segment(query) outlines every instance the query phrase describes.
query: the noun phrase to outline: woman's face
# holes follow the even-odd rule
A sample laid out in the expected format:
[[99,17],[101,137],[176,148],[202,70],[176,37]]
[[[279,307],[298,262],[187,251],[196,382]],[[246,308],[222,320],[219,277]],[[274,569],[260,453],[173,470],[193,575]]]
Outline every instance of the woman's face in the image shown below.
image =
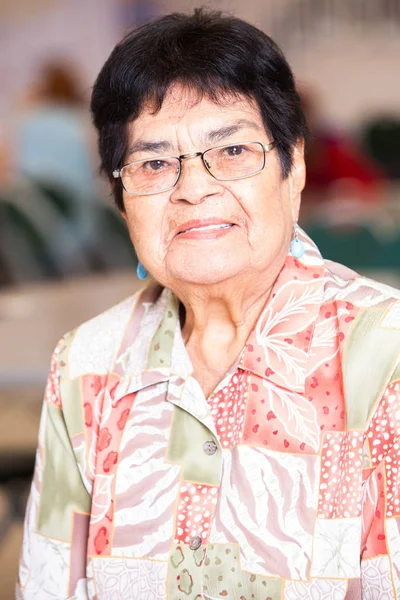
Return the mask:
[[[304,185],[304,166],[302,144],[295,151],[293,168],[288,178],[283,179],[278,154],[275,148],[266,154],[266,166],[261,172],[248,178],[232,181],[218,181],[207,172],[200,157],[185,159],[180,179],[174,189],[146,196],[130,195],[124,192],[124,216],[139,259],[153,276],[162,284],[173,289],[187,283],[205,285],[217,284],[233,278],[251,277],[279,271],[288,252],[294,224],[297,218],[301,191]],[[232,99],[220,105],[207,98],[200,100],[177,85],[169,91],[159,112],[154,114],[151,106],[144,109],[140,115],[129,127],[129,147],[157,144],[157,151],[138,150],[127,154],[126,162],[162,156],[175,156],[202,151],[220,145],[257,141],[266,145],[272,141],[266,134],[259,109],[246,98]]]

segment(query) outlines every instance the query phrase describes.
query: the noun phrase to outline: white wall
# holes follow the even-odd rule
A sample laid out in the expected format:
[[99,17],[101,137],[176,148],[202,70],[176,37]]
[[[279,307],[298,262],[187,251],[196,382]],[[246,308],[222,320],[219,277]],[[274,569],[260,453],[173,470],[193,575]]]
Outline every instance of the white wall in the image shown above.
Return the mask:
[[[400,28],[384,26],[345,26],[342,21],[324,23],[314,19],[310,10],[305,22],[313,24],[297,31],[297,26],[281,28],[282,20],[297,9],[299,23],[304,16],[298,9],[308,1],[290,0],[214,0],[209,6],[230,11],[251,21],[278,38],[299,80],[305,80],[319,90],[329,117],[340,124],[352,125],[365,115],[376,110],[400,111]],[[69,57],[82,68],[88,91],[98,71],[124,28],[121,6],[125,0],[0,0],[0,11],[4,12],[0,24],[0,114],[3,118],[0,128],[6,126],[22,91],[33,76],[43,58],[53,55]],[[161,11],[184,10],[203,3],[198,0],[170,0],[162,5]],[[9,11],[4,9],[4,1],[9,3]]]
[[0,113],[2,120],[0,126],[7,127],[8,118],[13,114],[23,92],[29,83],[33,81],[41,63],[51,56],[69,59],[80,68],[88,93],[90,86],[104,61],[119,37],[119,25],[114,0],[5,0],[18,4],[18,10],[6,10],[2,7],[3,15],[0,21]]

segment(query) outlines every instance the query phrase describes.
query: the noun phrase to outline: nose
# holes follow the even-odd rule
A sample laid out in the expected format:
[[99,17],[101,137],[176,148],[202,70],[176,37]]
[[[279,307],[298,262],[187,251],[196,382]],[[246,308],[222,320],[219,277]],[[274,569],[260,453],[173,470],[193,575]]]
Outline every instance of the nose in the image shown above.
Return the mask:
[[193,155],[189,155],[182,160],[182,170],[178,182],[171,192],[170,199],[173,202],[186,202],[192,204],[199,204],[204,201],[207,197],[220,193],[222,189],[221,183],[212,177],[205,167],[200,156]]

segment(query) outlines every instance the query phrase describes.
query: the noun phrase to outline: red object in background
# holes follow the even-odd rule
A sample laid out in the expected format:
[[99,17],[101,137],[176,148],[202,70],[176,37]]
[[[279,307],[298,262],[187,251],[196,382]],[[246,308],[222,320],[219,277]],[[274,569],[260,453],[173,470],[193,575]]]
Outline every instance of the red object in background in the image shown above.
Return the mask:
[[306,191],[318,191],[328,187],[340,180],[351,180],[359,185],[363,192],[376,190],[377,185],[383,181],[383,175],[377,167],[367,158],[360,153],[347,139],[332,135],[324,134],[316,134],[308,145],[306,157],[307,171],[307,178]]

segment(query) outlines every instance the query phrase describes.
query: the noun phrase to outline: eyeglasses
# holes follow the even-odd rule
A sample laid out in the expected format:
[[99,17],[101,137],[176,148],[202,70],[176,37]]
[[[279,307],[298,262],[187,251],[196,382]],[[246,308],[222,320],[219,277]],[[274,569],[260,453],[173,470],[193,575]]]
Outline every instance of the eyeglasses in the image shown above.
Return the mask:
[[127,164],[121,168],[113,171],[113,178],[121,178],[123,187],[128,194],[137,195],[150,195],[163,192],[173,188],[177,184],[182,172],[182,160],[192,158],[201,157],[204,166],[210,175],[219,181],[231,181],[245,178],[255,175],[264,169],[266,162],[266,153],[272,150],[277,145],[276,141],[264,146],[261,142],[245,142],[219,146],[200,152],[185,154],[177,157],[163,156],[134,161]]

